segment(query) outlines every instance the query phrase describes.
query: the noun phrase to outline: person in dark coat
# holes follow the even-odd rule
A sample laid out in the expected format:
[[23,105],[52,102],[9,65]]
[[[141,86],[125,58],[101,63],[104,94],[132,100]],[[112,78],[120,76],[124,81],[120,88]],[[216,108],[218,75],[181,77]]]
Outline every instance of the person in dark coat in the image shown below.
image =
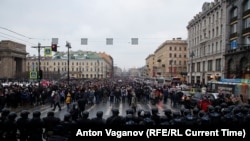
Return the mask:
[[117,126],[120,125],[124,125],[124,118],[123,117],[119,115],[119,110],[117,108],[113,108],[112,111],[112,115],[106,119],[106,124],[109,125]]
[[43,131],[43,127],[44,125],[42,119],[40,118],[41,114],[41,112],[39,111],[34,111],[33,114],[33,116],[30,121],[29,124],[28,129],[29,127],[29,140],[27,141],[43,141],[42,137]]
[[59,111],[61,111],[60,100],[60,96],[58,92],[59,91],[55,91],[53,98],[54,102],[54,106],[53,110],[54,112],[57,106],[59,109]]
[[170,122],[172,119],[173,118],[171,109],[165,109],[164,111],[164,115],[160,117],[160,125],[170,125]]
[[18,118],[16,123],[17,125],[17,127],[20,133],[20,141],[28,141],[29,130],[28,128],[30,120],[30,118],[28,117],[30,113],[30,112],[26,110],[22,110],[24,111],[21,111],[20,116],[20,118]]
[[151,110],[152,116],[151,114],[151,119],[154,120],[154,121],[156,125],[160,125],[160,121],[161,123],[160,118],[160,117],[159,113],[158,108],[152,108]]
[[81,118],[84,111],[85,111],[85,107],[87,103],[87,99],[85,97],[81,97],[77,102],[79,111],[79,115]]
[[78,118],[78,120],[76,122],[77,126],[79,126],[79,128],[84,127],[90,127],[92,123],[90,118],[89,117],[89,112],[88,111],[84,111],[82,115],[82,117]]
[[53,136],[55,131],[56,126],[59,125],[60,121],[61,122],[60,118],[54,116],[54,112],[52,111],[51,111],[47,113],[47,116],[42,119],[44,123],[44,130],[45,128],[44,134],[44,138],[47,139],[49,137]]
[[53,136],[52,136],[47,139],[51,140],[49,139],[53,140],[54,138],[56,141],[56,139],[60,140],[58,139],[65,141],[63,140],[71,141],[73,136],[75,136],[76,131],[77,132],[74,127],[75,125],[74,121],[71,120],[71,115],[68,113],[67,112],[64,116],[63,120],[58,124],[56,126],[54,129],[54,133]]
[[8,116],[10,112],[10,110],[6,108],[2,109],[0,117],[0,140],[3,140],[3,134],[5,130],[4,127],[4,123],[7,119]]
[[71,119],[76,122],[77,121],[79,117],[82,117],[78,115],[81,115],[79,113],[79,109],[78,109],[76,104],[74,103],[72,106],[71,110],[69,112],[71,115]]
[[149,110],[145,110],[147,111],[144,111],[141,113],[143,117],[143,119],[139,124],[139,125],[150,126],[155,126],[156,124],[156,123],[151,117],[151,112]]
[[3,126],[4,128],[4,135],[5,135],[3,139],[3,141],[17,141],[17,129],[16,120],[17,114],[14,112],[10,112],[10,114],[8,116],[7,121],[6,119]]
[[106,123],[106,121],[103,117],[103,111],[97,111],[96,115],[97,116],[91,119],[91,124],[92,122],[93,126],[104,126]]

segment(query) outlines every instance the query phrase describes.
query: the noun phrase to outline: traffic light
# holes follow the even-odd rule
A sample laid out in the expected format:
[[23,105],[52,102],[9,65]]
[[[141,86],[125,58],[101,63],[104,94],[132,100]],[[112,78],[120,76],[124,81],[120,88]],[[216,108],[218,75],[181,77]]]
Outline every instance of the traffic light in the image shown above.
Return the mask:
[[43,71],[41,70],[39,70],[38,78],[41,80],[42,78],[43,80]]
[[53,50],[51,51],[57,52],[57,44],[52,44],[51,49]]

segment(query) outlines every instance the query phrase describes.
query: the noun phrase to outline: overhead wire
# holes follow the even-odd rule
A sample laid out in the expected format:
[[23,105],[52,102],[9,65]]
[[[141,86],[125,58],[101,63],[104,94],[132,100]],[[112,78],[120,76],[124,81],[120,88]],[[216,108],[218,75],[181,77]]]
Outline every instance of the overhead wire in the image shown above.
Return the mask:
[[[12,40],[12,38],[15,38],[16,39],[27,43],[31,45],[35,45],[35,44],[22,39],[16,37],[2,32],[0,32],[0,34],[6,35],[1,37],[3,37],[7,38],[11,40]],[[8,37],[7,37],[5,36],[10,36]],[[9,37],[10,37],[11,37],[10,39]]]

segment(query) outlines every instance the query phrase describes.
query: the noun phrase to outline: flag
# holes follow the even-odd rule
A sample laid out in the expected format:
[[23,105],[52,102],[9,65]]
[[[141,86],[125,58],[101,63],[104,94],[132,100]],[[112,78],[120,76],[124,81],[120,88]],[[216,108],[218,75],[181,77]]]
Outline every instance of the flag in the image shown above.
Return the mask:
[[88,43],[88,39],[86,38],[81,38],[81,45],[87,45]]
[[131,40],[131,44],[134,45],[138,45],[138,38],[132,38]]
[[106,38],[106,45],[113,45],[113,38]]

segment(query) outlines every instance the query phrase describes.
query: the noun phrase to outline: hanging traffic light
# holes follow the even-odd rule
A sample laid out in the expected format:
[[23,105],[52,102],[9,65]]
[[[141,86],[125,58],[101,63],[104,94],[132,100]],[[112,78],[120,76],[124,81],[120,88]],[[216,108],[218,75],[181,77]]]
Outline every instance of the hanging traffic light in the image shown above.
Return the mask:
[[52,44],[51,49],[53,50],[51,51],[57,52],[57,44]]
[[41,70],[39,70],[38,75],[38,79],[41,79],[39,80],[43,79],[43,71]]

